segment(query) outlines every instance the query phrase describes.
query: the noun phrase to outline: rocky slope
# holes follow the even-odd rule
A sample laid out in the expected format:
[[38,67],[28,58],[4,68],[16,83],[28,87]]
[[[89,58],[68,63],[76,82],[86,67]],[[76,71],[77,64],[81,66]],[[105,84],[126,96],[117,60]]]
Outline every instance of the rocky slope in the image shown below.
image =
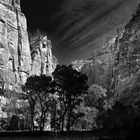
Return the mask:
[[[51,73],[55,68],[55,66],[57,62],[56,58],[52,55],[51,48],[51,44],[45,35],[44,37],[35,39],[35,37],[29,40],[31,41],[31,47],[29,42],[27,30],[27,26],[26,19],[24,15],[21,11],[20,4],[20,0],[0,0],[0,87],[13,90],[13,89],[17,89],[23,84],[26,82],[27,77],[32,75],[33,74],[51,74]],[[33,53],[35,52],[39,52],[41,54]],[[36,43],[34,46],[32,43]]]

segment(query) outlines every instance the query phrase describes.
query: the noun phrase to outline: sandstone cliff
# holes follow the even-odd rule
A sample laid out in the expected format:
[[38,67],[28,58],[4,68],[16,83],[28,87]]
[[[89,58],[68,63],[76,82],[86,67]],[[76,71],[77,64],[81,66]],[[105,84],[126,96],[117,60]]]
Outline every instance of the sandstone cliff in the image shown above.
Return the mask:
[[105,88],[107,89],[111,89],[112,93],[114,93],[114,98],[116,102],[118,100],[127,104],[131,104],[136,102],[136,101],[140,100],[139,92],[140,84],[140,31],[140,5],[139,5],[136,12],[133,15],[131,19],[123,28],[117,29],[116,35],[111,39],[107,40],[107,42],[97,48],[95,48],[94,52],[95,52],[92,58],[88,59],[90,61],[75,61],[74,66],[77,70],[79,70],[87,75],[89,79],[89,85],[96,84],[100,85]]
[[112,39],[105,41],[107,42],[97,48],[93,51],[92,57],[86,60],[82,60],[73,62],[74,68],[78,70],[87,75],[88,79],[88,83],[89,85],[96,84],[102,86],[104,88],[108,89],[111,85],[113,73],[114,59],[113,55],[113,51],[115,39],[115,37],[112,38]]
[[46,34],[42,33],[39,31],[35,32],[37,33],[31,34],[30,35],[30,41],[31,57],[32,58],[31,73],[29,74],[34,75],[40,75],[42,74],[47,75],[51,75],[54,70],[55,70],[57,63],[58,63],[56,58],[52,53],[52,46],[51,41],[47,38]]
[[140,5],[139,5],[137,10],[136,13],[134,13],[131,19],[126,25],[124,29],[124,32],[121,38],[116,38],[115,46],[115,62],[114,73],[115,97],[117,100],[121,100],[126,102],[128,100],[129,104],[130,103],[140,99],[139,95],[139,91],[136,91],[139,86],[138,87],[139,82],[140,70]]
[[27,30],[27,26],[26,19],[24,15],[21,11],[20,4],[20,0],[0,0],[0,88],[8,89],[12,90],[16,90],[20,89],[20,86],[25,83],[28,76],[44,74],[49,75],[53,72],[57,64],[57,59],[52,54],[52,48],[51,43],[47,38],[47,36],[42,34],[34,35],[30,36],[30,42],[29,42]]
[[20,0],[0,0],[0,77],[1,87],[12,89],[13,88],[18,88],[18,85],[21,84],[25,83],[26,79],[29,74],[31,67],[31,61],[29,43],[28,39],[27,28],[26,19],[20,8]]

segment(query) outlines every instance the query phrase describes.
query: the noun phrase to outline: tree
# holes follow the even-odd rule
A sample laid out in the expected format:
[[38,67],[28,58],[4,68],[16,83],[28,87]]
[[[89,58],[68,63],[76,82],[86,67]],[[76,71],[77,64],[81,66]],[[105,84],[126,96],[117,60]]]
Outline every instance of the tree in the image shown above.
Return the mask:
[[88,106],[85,106],[85,105],[84,101],[79,107],[79,114],[82,116],[78,118],[75,123],[75,126],[74,126],[76,130],[84,130],[89,131],[93,130],[96,126],[95,119],[97,116],[98,110],[96,108]]
[[19,120],[17,116],[15,115],[13,115],[10,122],[10,130],[11,130],[13,131],[18,130],[18,120]]
[[51,105],[50,109],[51,107],[51,123],[50,121],[51,127],[51,131],[55,132],[60,130],[60,125],[59,120],[60,112],[61,112],[59,107],[58,109],[59,105],[58,107],[59,103],[59,102],[55,97],[53,100],[52,98],[50,105]]
[[35,108],[37,100],[37,96],[35,88],[36,88],[36,80],[35,82],[36,77],[32,76],[33,77],[29,77],[27,80],[27,81],[23,87],[22,86],[23,93],[26,97],[29,103],[30,108],[31,122],[31,130],[35,131],[34,130],[34,122]]
[[102,88],[103,87],[98,85],[92,84],[94,85],[90,86],[88,95],[85,97],[85,105],[90,107],[94,107],[98,109],[99,110],[103,110],[105,103],[105,99],[107,96],[106,91],[107,93],[106,89]]
[[[3,94],[0,98],[1,106],[0,111],[1,109],[1,117],[2,125],[4,124],[3,128],[1,129],[6,130],[6,129],[9,130],[14,130],[21,129],[20,125],[21,120],[20,119],[21,119],[20,115],[21,116],[24,118],[22,121],[24,121],[25,124],[25,122],[24,119],[26,119],[27,117],[29,106],[28,102],[20,97],[20,94],[13,90],[13,91],[8,90],[4,90],[3,93]],[[22,127],[22,129],[25,129],[25,127]],[[16,120],[18,121],[15,121]],[[17,123],[14,123],[15,122]]]
[[52,103],[52,99],[53,101],[55,91],[54,90],[54,84],[51,77],[46,77],[45,75],[41,75],[37,81],[39,82],[38,86],[35,88],[37,88],[36,90],[37,94],[40,107],[40,118],[39,123],[40,127],[39,127],[41,131],[44,129],[45,123],[47,119],[46,116],[47,118],[46,114],[47,115],[46,113],[51,114]]
[[[88,80],[87,76],[73,69],[71,65],[67,66],[63,65],[62,66],[58,65],[53,73],[54,80],[56,84],[56,90],[58,94],[58,97],[60,109],[61,110],[60,119],[61,131],[63,131],[65,127],[69,131],[71,127],[74,123],[74,119],[75,121],[79,116],[79,115],[75,113],[77,112],[78,114],[77,107],[81,103],[83,99],[83,95],[87,94],[88,89],[87,80]],[[77,118],[73,117],[75,116],[77,116]],[[74,116],[73,115],[74,113]]]
[[[32,126],[32,130],[34,130],[34,119],[36,111],[37,111],[39,116],[38,120],[38,124],[41,131],[44,129],[46,118],[46,113],[50,110],[50,106],[49,104],[52,97],[52,93],[54,93],[53,86],[52,78],[50,77],[44,76],[46,75],[43,75],[39,76],[32,76],[27,79],[27,81],[23,87],[23,91],[25,92],[25,96],[26,96],[28,101],[29,101],[31,117]],[[38,106],[38,110],[37,108]]]
[[[107,90],[103,88],[103,87],[99,85],[94,84],[92,85],[91,85],[88,91],[89,92],[87,96],[86,95],[84,99],[85,107],[86,109],[87,107],[92,110],[91,112],[88,113],[90,113],[94,116],[92,120],[91,121],[92,124],[97,128],[103,127],[102,126],[102,120],[103,122],[102,118],[99,116],[103,116],[102,113],[103,115],[105,111],[109,109],[113,107],[112,106],[114,101],[111,97],[108,96],[107,91]],[[97,111],[93,111],[94,110],[92,109],[96,110]],[[86,120],[89,121],[89,120],[90,119]],[[100,117],[101,119],[99,119]]]

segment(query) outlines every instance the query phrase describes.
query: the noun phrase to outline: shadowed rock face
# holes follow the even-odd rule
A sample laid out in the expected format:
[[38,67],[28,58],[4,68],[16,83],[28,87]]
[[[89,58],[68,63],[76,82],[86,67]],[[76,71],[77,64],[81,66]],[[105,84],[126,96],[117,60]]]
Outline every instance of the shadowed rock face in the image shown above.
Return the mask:
[[73,62],[72,64],[75,69],[82,72],[82,73],[86,74],[88,78],[88,82],[89,86],[96,84],[101,86],[106,89],[109,89],[111,85],[113,73],[114,59],[113,51],[115,40],[117,38],[113,37],[112,39],[105,41],[107,42],[103,44],[96,49],[92,55],[92,57],[86,60],[82,60]]
[[26,19],[24,15],[20,10],[20,0],[0,0],[0,74],[1,86],[12,89],[18,87],[18,84],[24,84],[30,72],[31,66],[31,61],[29,43],[28,39]]
[[56,59],[52,54],[51,47],[51,43],[47,38],[46,36],[42,36],[39,38],[35,37],[35,36],[30,39],[31,43],[31,48],[29,42],[27,30],[27,26],[26,19],[20,8],[20,0],[0,0],[0,84],[1,88],[4,88],[12,90],[14,89],[16,90],[20,89],[20,85],[24,84],[25,83],[28,76],[44,74],[49,75],[54,71],[56,65],[52,63],[58,64]]
[[[116,99],[120,100],[120,99],[125,101],[125,103],[128,98],[134,101],[140,100],[139,93],[140,92],[135,90],[137,90],[137,86],[139,82],[140,68],[140,4],[135,14],[133,14],[133,16],[131,20],[127,23],[125,27],[124,32],[121,38],[116,40],[116,53],[115,58],[116,56],[116,62],[114,70],[115,84],[115,95]],[[130,103],[132,102],[129,100],[129,104]]]
[[[102,46],[101,45],[100,54],[95,57],[94,56],[94,61],[90,63],[86,63],[82,66],[81,71],[86,74],[89,78],[89,82],[97,84],[103,86],[104,88],[108,87],[106,85],[107,81],[111,81],[110,85],[109,83],[109,89],[111,85],[112,92],[113,90],[115,100],[117,100],[126,104],[131,104],[136,102],[140,100],[139,91],[140,83],[139,85],[140,77],[140,5],[139,5],[136,12],[135,12],[130,20],[125,26],[125,27],[120,30],[118,30],[116,36],[111,40]],[[109,50],[110,46],[112,48],[110,52],[104,51],[103,47],[105,50]],[[95,50],[98,51],[98,49]]]

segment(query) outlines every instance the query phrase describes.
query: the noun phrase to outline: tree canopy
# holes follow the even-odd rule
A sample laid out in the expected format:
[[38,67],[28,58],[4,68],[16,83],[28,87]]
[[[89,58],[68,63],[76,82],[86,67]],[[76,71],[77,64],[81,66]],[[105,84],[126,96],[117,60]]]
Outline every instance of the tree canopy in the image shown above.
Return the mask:
[[[87,76],[73,69],[71,65],[67,66],[63,65],[62,66],[58,65],[56,68],[56,69],[53,74],[54,80],[56,84],[56,89],[59,96],[58,99],[60,103],[60,107],[62,111],[61,112],[60,119],[61,117],[61,128],[62,132],[65,126],[69,131],[70,129],[70,128],[74,123],[75,120],[80,116],[75,113],[78,113],[78,111],[76,111],[78,105],[82,102],[83,96],[87,94],[88,90],[88,86],[87,83],[88,79]],[[66,124],[64,124],[64,120],[68,120],[66,122]],[[77,116],[77,118],[72,117],[74,116],[73,115]],[[72,119],[74,118],[74,120]]]

